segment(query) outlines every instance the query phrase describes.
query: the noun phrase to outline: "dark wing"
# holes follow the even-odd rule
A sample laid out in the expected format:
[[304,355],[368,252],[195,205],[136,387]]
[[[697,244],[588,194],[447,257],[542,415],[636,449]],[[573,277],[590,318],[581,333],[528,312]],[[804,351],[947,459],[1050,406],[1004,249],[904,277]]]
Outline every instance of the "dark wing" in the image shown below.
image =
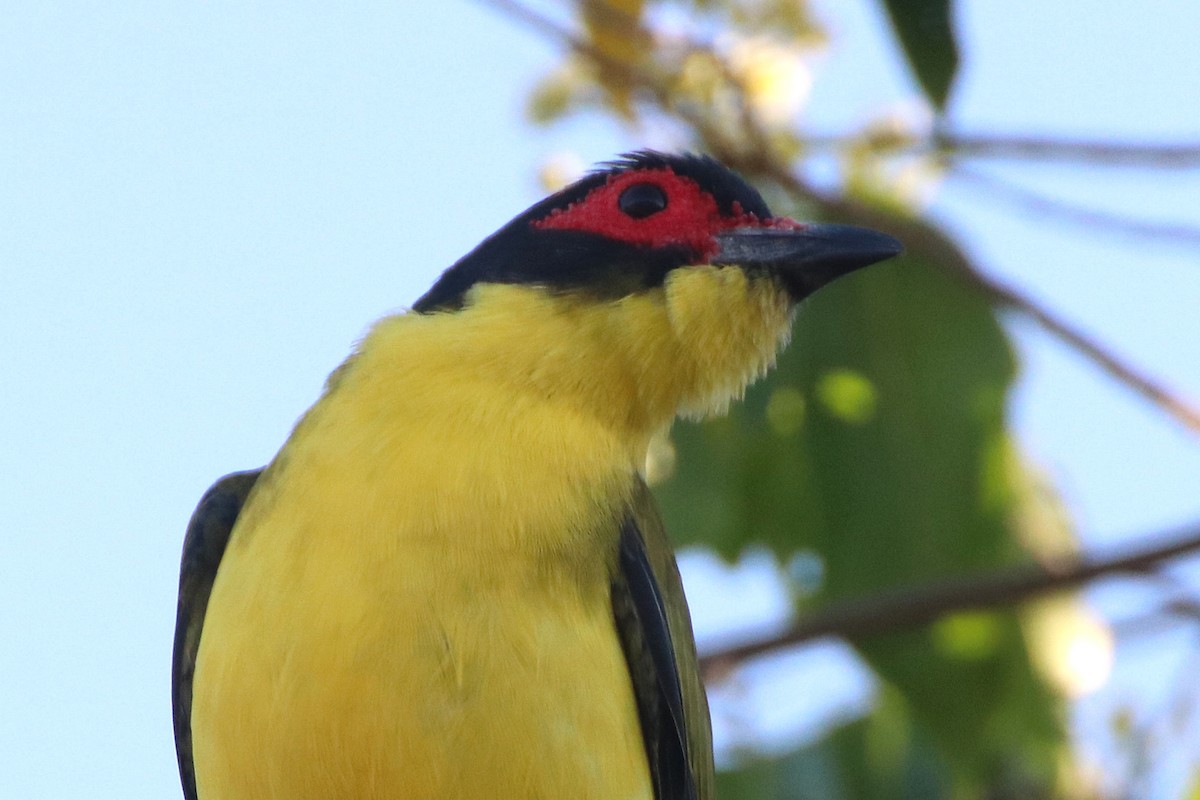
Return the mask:
[[693,633],[673,550],[664,530],[647,487],[639,480],[636,495],[621,529],[618,568],[612,587],[613,611],[634,689],[656,800],[710,800],[713,796],[712,740],[707,702],[700,680]]
[[192,516],[187,529],[183,549],[172,665],[172,705],[177,757],[184,794],[187,800],[197,800],[190,725],[193,675],[208,601],[218,568],[235,522],[251,490],[262,470],[230,474],[222,478],[205,493]]

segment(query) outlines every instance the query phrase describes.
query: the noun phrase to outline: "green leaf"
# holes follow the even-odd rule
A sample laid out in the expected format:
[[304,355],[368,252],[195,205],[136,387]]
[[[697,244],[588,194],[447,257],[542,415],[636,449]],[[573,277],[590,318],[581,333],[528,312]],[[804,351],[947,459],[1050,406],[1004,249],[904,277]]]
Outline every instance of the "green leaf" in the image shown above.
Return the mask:
[[908,62],[926,95],[938,109],[944,109],[958,66],[958,50],[950,16],[950,0],[882,0]]
[[826,597],[833,598],[1009,560],[1017,554],[1006,529],[1012,494],[995,488],[995,450],[1005,446],[1004,401],[1015,368],[1008,342],[986,303],[940,272],[910,258],[868,269],[826,288],[800,308],[793,339],[770,378],[754,386],[726,418],[676,427],[677,472],[658,492],[673,534],[683,542],[709,544],[731,558],[752,542],[766,542],[784,559],[808,548],[822,554],[830,565]]
[[902,701],[885,699],[870,717],[841,727],[824,739],[798,750],[776,758],[753,760],[717,775],[717,796],[724,800],[935,800],[948,796],[950,791],[943,761],[920,731],[914,731]]
[[843,727],[829,736],[828,747],[836,754],[842,770],[842,779],[848,787],[848,795],[856,800],[935,800],[951,795],[946,759],[935,748],[926,731],[912,720],[910,711],[902,697],[894,688],[884,685],[875,709],[867,718]]
[[733,770],[725,770],[718,773],[717,778],[715,795],[723,800],[773,800],[780,797],[782,776],[779,762],[764,759],[751,762]]
[[734,769],[718,772],[716,796],[724,800],[863,800],[861,796],[847,793],[838,760],[838,751],[829,743],[823,741],[775,759],[756,759],[740,765]]

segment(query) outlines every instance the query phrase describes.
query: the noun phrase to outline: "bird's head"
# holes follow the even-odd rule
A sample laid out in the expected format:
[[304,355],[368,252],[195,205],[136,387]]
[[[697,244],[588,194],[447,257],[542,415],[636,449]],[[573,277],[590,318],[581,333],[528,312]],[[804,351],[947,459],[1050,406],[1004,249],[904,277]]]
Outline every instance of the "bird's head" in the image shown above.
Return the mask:
[[758,192],[735,173],[710,157],[641,151],[608,164],[523,212],[449,269],[413,307],[420,312],[461,309],[472,287],[485,283],[534,285],[550,291],[613,299],[663,286],[673,272],[703,265],[738,268],[755,277],[776,283],[796,303],[837,277],[900,253],[897,240],[871,230],[842,225],[802,223],[773,215]]
[[899,243],[887,235],[849,226],[802,223],[772,214],[760,194],[736,174],[710,157],[642,151],[606,165],[523,212],[447,270],[413,308],[421,316],[470,316],[508,319],[527,341],[537,365],[524,370],[547,384],[541,391],[595,391],[597,402],[623,404],[615,398],[629,395],[629,414],[662,421],[679,411],[698,415],[721,407],[770,366],[786,337],[795,305],[833,279],[901,252]]

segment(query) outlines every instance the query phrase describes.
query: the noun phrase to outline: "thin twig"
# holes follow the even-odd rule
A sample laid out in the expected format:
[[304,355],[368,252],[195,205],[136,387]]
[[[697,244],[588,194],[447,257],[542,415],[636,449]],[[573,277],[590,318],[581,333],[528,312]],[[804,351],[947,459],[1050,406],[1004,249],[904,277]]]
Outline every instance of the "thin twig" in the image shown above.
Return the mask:
[[479,0],[482,4],[487,5],[529,27],[533,28],[542,35],[566,44],[573,50],[583,43],[574,33],[549,17],[534,10],[515,0]]
[[1082,354],[1119,382],[1124,384],[1161,409],[1192,433],[1200,433],[1200,410],[1158,381],[1145,374],[1101,344],[1025,294],[975,270],[972,276],[980,286],[996,303],[1010,307],[1028,317],[1044,329]]
[[929,585],[884,592],[863,598],[833,604],[809,614],[788,630],[778,635],[705,654],[701,659],[701,669],[707,675],[719,675],[746,659],[825,636],[836,636],[856,640],[921,627],[952,613],[1015,605],[1045,594],[1069,590],[1101,577],[1147,571],[1168,560],[1200,551],[1200,524],[1168,541],[1121,555],[1097,559],[1064,559],[1051,564],[1031,565]]
[[1165,631],[1174,631],[1182,625],[1200,625],[1200,604],[1191,599],[1171,599],[1151,611],[1134,616],[1116,620],[1110,623],[1110,627],[1116,639],[1127,639],[1152,635]]
[[1086,162],[1093,165],[1172,169],[1200,167],[1200,143],[1147,144],[1143,143],[1013,136],[1005,137],[945,133],[933,137],[936,149],[959,156],[972,156],[976,157]]
[[840,134],[809,134],[804,137],[806,148],[823,151],[857,148],[874,143],[879,153],[931,153],[957,159],[977,159],[1080,163],[1104,167],[1124,167],[1162,169],[1187,169],[1200,167],[1200,143],[1172,143],[1154,144],[1028,136],[991,136],[946,132],[925,135],[915,132],[909,135],[883,136],[873,140],[870,133],[855,132]]
[[988,196],[1008,203],[1027,213],[1086,227],[1091,231],[1148,238],[1156,241],[1200,247],[1200,228],[1181,224],[1159,223],[1132,219],[1125,216],[1081,207],[1057,198],[1052,198],[952,161],[952,177],[972,183],[986,190]]

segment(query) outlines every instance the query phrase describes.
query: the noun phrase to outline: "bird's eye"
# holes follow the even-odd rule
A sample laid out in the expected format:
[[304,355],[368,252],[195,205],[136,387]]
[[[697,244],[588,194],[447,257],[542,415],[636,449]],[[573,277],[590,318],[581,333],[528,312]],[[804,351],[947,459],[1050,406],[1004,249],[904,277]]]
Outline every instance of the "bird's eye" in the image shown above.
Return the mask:
[[667,207],[667,197],[662,188],[653,183],[636,183],[625,189],[619,196],[618,205],[621,211],[628,216],[635,219],[643,219],[663,210]]

